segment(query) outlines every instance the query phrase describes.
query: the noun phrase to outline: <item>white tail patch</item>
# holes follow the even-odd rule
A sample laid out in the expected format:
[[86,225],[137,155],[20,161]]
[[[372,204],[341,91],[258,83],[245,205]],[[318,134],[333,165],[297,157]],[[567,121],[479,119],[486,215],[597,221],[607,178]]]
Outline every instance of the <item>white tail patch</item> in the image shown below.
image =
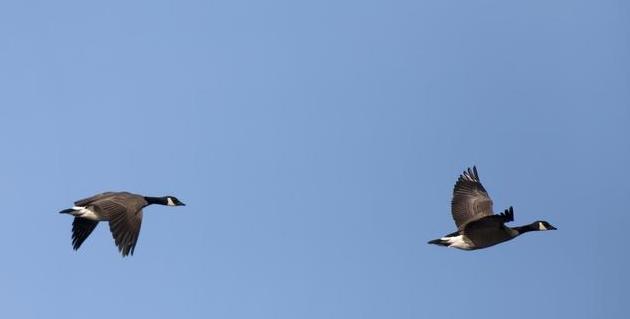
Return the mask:
[[74,215],[83,218],[96,221],[99,221],[100,219],[93,211],[88,209],[87,207],[75,206],[76,207],[71,208],[77,212],[77,213],[72,215]]
[[448,247],[452,247],[466,250],[471,249],[471,245],[465,241],[464,242],[463,235],[458,235],[460,236],[448,237],[443,237],[439,239],[448,243]]

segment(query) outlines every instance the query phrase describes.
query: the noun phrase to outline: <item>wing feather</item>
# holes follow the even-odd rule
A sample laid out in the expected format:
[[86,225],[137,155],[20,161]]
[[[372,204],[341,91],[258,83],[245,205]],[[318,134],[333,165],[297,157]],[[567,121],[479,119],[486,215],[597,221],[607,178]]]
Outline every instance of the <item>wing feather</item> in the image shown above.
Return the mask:
[[93,202],[109,197],[117,193],[113,192],[105,192],[103,193],[98,194],[85,198],[81,199],[75,202],[75,206],[86,206],[92,202]]
[[487,192],[481,183],[475,166],[473,166],[472,171],[470,167],[460,175],[454,187],[451,208],[452,216],[459,230],[467,223],[485,216],[489,216],[493,214],[492,207],[493,203]]
[[138,210],[138,211],[130,213],[116,215],[110,220],[109,225],[116,245],[123,256],[133,255],[139,234],[143,215],[142,210]]
[[87,238],[95,228],[99,222],[79,217],[75,217],[73,222],[72,233],[72,242],[74,250],[78,250],[81,245]]

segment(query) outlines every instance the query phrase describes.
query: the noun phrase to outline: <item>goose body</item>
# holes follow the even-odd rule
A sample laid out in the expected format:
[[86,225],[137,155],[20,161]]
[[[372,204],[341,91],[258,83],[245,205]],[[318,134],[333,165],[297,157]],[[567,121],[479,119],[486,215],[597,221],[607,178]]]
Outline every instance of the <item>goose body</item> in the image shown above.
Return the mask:
[[528,225],[513,227],[509,227],[504,224],[514,220],[514,213],[512,207],[499,214],[493,214],[492,201],[479,179],[476,167],[469,168],[460,175],[454,187],[451,205],[451,213],[458,230],[442,237],[428,242],[428,243],[465,250],[472,250],[486,248],[512,239],[526,232],[534,231],[556,230],[552,225],[545,221],[536,221]]
[[78,249],[96,227],[100,221],[107,221],[115,241],[116,245],[123,256],[133,255],[139,234],[143,215],[143,208],[152,204],[157,204],[169,206],[182,206],[186,205],[173,196],[155,197],[144,196],[127,192],[106,192],[76,201],[73,207],[60,211],[60,213],[69,214],[74,216],[72,231],[72,242],[74,251]]

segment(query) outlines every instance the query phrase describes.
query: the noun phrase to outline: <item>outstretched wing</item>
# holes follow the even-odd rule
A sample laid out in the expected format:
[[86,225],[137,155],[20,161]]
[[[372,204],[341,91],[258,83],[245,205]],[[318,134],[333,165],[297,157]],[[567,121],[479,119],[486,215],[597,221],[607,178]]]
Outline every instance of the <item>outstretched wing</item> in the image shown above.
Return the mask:
[[454,187],[451,208],[452,216],[459,230],[467,223],[485,216],[489,216],[493,214],[492,207],[493,203],[480,181],[478,175],[476,167],[474,165],[471,171],[470,167],[460,175]]
[[74,250],[78,250],[81,245],[96,227],[99,221],[95,221],[79,217],[75,217],[73,222],[72,233],[72,242]]
[[143,213],[141,209],[134,212],[127,212],[123,214],[118,214],[112,217],[109,222],[110,229],[116,244],[123,257],[130,254],[133,255],[140,231]]

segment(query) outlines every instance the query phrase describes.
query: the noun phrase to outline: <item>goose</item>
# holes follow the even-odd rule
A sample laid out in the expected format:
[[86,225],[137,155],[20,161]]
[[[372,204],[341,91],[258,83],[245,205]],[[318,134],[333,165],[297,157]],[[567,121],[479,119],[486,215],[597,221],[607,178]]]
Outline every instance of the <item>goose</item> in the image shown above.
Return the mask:
[[99,221],[109,221],[109,226],[119,251],[124,257],[130,254],[133,255],[140,230],[143,214],[142,209],[152,204],[156,204],[170,206],[186,206],[174,196],[154,197],[144,196],[127,192],[105,192],[75,202],[73,207],[60,211],[61,214],[69,214],[75,217],[72,226],[72,244],[74,250],[78,250],[81,245],[96,227]]
[[476,167],[474,165],[471,171],[470,167],[460,175],[454,187],[451,205],[451,213],[458,230],[441,238],[429,241],[428,243],[447,247],[452,247],[464,250],[474,250],[489,247],[512,239],[526,232],[556,230],[556,228],[546,221],[539,220],[527,225],[513,227],[509,227],[504,224],[514,220],[514,212],[511,206],[502,213],[493,215],[493,203],[487,192],[481,184]]

